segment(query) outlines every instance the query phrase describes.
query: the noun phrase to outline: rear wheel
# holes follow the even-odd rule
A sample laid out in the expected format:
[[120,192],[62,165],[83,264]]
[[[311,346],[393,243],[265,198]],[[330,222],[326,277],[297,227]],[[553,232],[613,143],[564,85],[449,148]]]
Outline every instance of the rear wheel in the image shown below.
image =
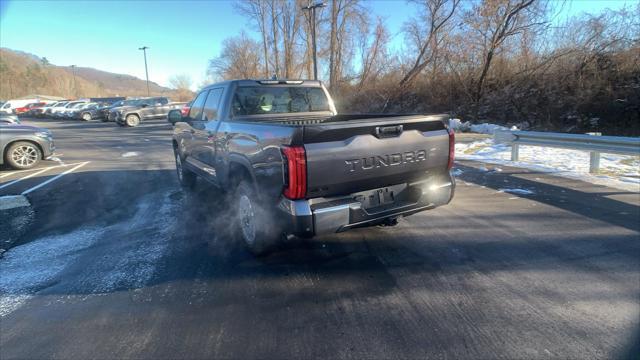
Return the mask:
[[252,184],[246,180],[242,180],[238,185],[235,192],[235,197],[236,225],[238,229],[238,234],[250,252],[257,256],[264,255],[274,248],[283,237],[272,213],[265,209],[265,206],[258,201],[258,197]]
[[188,170],[183,167],[182,159],[178,151],[174,151],[175,155],[176,169],[179,181],[182,187],[189,189],[193,189],[195,187],[196,179],[196,175],[192,172]]
[[136,115],[135,114],[131,114],[126,116],[125,121],[126,125],[130,127],[134,127],[138,126],[140,122],[140,118]]
[[19,169],[28,169],[37,165],[40,161],[42,157],[42,154],[39,148],[35,144],[28,142],[16,142],[9,147],[5,155],[5,161],[14,168]]
[[81,120],[87,121],[91,121],[92,119],[92,117],[90,113],[83,113],[81,118],[83,119]]

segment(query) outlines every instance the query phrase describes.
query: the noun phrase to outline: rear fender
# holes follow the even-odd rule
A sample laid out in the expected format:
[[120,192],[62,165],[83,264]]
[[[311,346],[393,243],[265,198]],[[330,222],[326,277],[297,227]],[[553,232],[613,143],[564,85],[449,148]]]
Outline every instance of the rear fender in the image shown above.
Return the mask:
[[248,158],[241,154],[236,153],[232,153],[228,155],[222,176],[221,183],[223,187],[228,189],[234,185],[234,177],[233,170],[239,167],[248,175],[249,179],[253,185],[256,192],[259,193],[257,186],[254,172],[250,162]]

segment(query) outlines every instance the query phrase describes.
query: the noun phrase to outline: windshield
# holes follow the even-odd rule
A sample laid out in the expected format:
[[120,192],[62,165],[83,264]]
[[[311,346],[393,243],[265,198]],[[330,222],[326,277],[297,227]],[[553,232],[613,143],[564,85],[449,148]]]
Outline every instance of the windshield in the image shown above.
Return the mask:
[[315,87],[287,86],[256,86],[254,87],[239,87],[233,97],[233,115],[249,115],[272,114],[327,111],[331,111],[327,96],[321,88]]
[[129,106],[136,105],[140,100],[138,99],[132,99],[128,100],[120,101],[113,107],[127,106]]

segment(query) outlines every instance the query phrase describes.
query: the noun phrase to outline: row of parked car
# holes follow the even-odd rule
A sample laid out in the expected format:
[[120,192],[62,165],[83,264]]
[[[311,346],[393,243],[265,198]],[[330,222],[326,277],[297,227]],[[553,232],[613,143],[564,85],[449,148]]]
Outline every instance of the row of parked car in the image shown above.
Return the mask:
[[36,103],[28,104],[23,107],[14,109],[14,113],[19,116],[42,118],[69,119],[74,119],[86,121],[96,120],[107,121],[112,121],[122,126],[127,126],[134,127],[139,125],[141,121],[146,120],[160,118],[165,118],[170,110],[181,109],[186,103],[171,102],[167,97],[149,97],[143,98],[121,100],[114,103],[104,102],[94,102],[83,100],[68,101],[68,100],[51,103]]

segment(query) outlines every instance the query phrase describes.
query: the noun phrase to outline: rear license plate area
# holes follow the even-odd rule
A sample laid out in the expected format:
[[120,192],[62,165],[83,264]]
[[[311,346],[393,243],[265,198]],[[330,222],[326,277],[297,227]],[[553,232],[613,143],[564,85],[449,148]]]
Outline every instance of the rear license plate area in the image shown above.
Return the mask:
[[396,186],[385,187],[363,192],[358,193],[353,196],[355,200],[361,203],[362,208],[367,209],[372,209],[394,204],[399,199],[399,195],[406,189],[406,184],[394,185]]

